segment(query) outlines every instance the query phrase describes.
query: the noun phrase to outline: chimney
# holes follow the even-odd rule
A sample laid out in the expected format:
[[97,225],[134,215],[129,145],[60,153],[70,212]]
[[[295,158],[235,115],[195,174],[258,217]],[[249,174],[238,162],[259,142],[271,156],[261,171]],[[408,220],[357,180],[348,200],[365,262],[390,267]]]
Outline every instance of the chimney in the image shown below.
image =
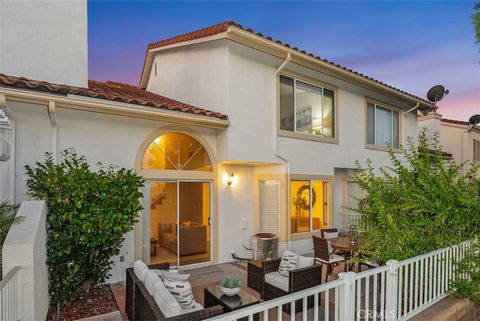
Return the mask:
[[51,0],[49,1],[0,1],[0,73],[16,76],[21,76],[36,80],[42,80],[50,82],[83,87],[88,86],[87,15],[87,0]]
[[442,115],[437,113],[434,111],[430,112],[425,116],[421,115],[418,116],[417,128],[417,130],[419,133],[424,129],[422,128],[427,128],[427,138],[431,141],[433,137],[436,132],[440,135],[441,131],[441,125]]

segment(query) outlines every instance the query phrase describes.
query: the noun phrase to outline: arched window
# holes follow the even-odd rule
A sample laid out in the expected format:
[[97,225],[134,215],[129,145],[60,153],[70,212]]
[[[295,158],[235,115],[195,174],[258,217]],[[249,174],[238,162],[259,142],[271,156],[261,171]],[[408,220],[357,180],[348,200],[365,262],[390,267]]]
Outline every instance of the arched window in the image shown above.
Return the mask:
[[202,144],[192,137],[183,133],[174,132],[161,135],[151,142],[143,156],[142,163],[142,169],[178,170],[212,171],[212,165],[208,153]]

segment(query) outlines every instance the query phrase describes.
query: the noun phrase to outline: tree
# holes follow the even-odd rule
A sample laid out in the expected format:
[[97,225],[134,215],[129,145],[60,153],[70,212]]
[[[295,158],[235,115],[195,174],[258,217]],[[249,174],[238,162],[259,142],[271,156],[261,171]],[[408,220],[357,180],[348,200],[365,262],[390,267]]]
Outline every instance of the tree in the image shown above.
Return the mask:
[[49,289],[52,303],[64,303],[73,300],[80,290],[88,291],[90,287],[103,282],[108,275],[113,263],[111,257],[118,254],[126,233],[132,230],[142,207],[140,203],[143,180],[131,170],[114,168],[113,166],[103,167],[100,163],[98,171],[92,171],[85,157],[80,157],[72,150],[66,150],[60,163],[56,165],[51,154],[47,153],[43,163],[37,162],[34,167],[26,166],[28,194],[36,198],[45,200],[49,208],[47,216],[47,261],[50,277]]
[[412,139],[408,139],[406,148],[402,147],[400,155],[390,149],[389,154],[391,165],[380,169],[380,175],[375,171],[370,162],[367,162],[367,168],[356,177],[356,181],[366,193],[366,197],[359,201],[359,208],[353,210],[364,215],[360,224],[364,237],[362,253],[370,260],[376,260],[383,263],[390,259],[402,260],[474,238],[480,229],[480,203],[476,199],[478,179],[474,179],[479,168],[478,164],[474,165],[462,176],[462,170],[466,164],[445,161],[437,134],[430,143],[424,130],[418,137],[418,147]]
[[475,33],[475,40],[477,44],[480,44],[480,3],[475,3],[474,6],[475,13],[471,16],[471,18]]

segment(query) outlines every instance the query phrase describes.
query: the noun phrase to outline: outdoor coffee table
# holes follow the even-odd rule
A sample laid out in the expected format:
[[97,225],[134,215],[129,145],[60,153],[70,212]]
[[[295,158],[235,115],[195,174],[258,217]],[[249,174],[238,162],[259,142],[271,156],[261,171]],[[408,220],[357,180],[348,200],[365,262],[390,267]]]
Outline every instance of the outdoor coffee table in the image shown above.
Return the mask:
[[[204,308],[212,307],[220,304],[223,308],[225,313],[231,312],[237,310],[257,304],[261,302],[261,299],[257,298],[246,291],[242,288],[238,294],[234,296],[227,296],[222,293],[220,289],[220,283],[204,288]],[[254,317],[254,320],[259,320],[259,316],[257,313]],[[242,318],[241,320],[248,320],[248,318]]]

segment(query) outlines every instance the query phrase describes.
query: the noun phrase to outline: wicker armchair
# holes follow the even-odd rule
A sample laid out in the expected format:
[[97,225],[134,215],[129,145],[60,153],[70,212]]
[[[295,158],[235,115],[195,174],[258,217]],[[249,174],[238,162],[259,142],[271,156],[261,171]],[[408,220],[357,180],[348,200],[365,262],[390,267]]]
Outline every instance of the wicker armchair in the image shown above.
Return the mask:
[[[164,316],[151,295],[148,292],[144,284],[136,276],[132,268],[126,269],[126,293],[125,308],[129,321],[197,321],[204,320],[223,313],[223,307],[219,305],[212,307],[168,318]],[[161,263],[163,264],[149,265],[149,269],[169,269],[169,263]]]
[[[314,256],[316,261],[327,266],[327,270],[325,274],[325,282],[329,281],[327,277],[333,273],[333,268],[341,263],[345,261],[345,257],[335,253],[330,253],[328,244],[328,240],[324,238],[320,238],[316,236],[313,236],[314,252]],[[347,267],[345,263],[345,271],[347,271]]]
[[[276,298],[321,284],[322,274],[322,266],[317,264],[303,268],[297,269],[289,272],[289,281],[288,292],[285,291],[265,282],[265,274],[277,271],[280,264],[281,258],[273,260],[249,262],[248,265],[248,270],[247,285],[261,294],[262,299],[267,300],[275,299]],[[295,304],[295,311],[301,311],[303,307],[303,302],[299,299]],[[313,296],[308,299],[308,307],[312,307],[314,303]],[[281,308],[287,313],[290,313],[290,305],[285,305]]]

